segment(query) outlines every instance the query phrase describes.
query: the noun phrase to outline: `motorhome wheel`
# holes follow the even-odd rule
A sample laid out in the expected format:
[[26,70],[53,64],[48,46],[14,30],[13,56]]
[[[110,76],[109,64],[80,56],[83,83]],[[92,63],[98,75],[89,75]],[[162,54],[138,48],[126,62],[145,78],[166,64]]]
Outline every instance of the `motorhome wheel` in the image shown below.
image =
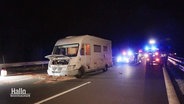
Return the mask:
[[78,71],[78,75],[77,73],[76,78],[81,78],[84,74],[85,72],[83,68],[80,68]]

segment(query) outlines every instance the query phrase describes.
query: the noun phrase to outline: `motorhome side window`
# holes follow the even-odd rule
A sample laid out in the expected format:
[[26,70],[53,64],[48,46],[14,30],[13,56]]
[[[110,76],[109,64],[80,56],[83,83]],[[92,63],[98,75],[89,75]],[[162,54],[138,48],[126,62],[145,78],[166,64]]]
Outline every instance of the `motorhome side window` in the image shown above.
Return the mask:
[[85,45],[86,55],[90,55],[91,54],[90,49],[90,44],[87,44]]
[[54,47],[53,54],[67,56],[72,57],[77,56],[78,49],[79,45],[77,43],[75,44],[69,44],[59,45]]
[[101,45],[94,45],[94,52],[101,52]]
[[107,46],[103,46],[103,51],[105,52],[109,51],[108,50]]
[[91,54],[90,49],[90,44],[82,44],[81,50],[80,53],[81,55],[85,55],[83,54],[86,53],[86,55],[90,55]]

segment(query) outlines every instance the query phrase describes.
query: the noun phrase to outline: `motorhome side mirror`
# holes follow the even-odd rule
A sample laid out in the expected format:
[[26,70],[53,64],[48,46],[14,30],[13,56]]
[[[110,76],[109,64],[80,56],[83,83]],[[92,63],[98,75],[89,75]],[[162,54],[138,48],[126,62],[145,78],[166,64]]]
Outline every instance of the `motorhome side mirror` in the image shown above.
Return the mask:
[[50,59],[52,55],[48,55],[46,56],[45,57],[45,58]]
[[49,56],[51,55],[47,55],[47,56],[44,57],[48,59],[49,59]]

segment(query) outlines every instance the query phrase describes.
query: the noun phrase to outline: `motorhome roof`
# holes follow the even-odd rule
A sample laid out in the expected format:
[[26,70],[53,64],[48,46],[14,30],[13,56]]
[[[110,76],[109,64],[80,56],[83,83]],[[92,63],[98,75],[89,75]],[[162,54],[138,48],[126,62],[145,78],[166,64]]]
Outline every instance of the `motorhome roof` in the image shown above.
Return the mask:
[[68,36],[64,38],[57,41],[55,45],[58,45],[72,43],[77,43],[81,42],[84,38],[93,38],[100,39],[108,41],[110,40],[108,40],[97,37],[89,35],[82,35],[80,36]]

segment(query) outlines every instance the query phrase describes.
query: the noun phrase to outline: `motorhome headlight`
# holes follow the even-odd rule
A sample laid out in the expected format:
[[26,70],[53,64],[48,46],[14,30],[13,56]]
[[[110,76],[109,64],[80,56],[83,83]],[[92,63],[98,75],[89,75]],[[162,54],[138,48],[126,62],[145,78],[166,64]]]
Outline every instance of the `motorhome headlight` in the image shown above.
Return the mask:
[[49,76],[53,74],[51,70],[48,69],[47,72]]
[[48,68],[52,67],[50,66],[52,65],[48,64]]
[[68,65],[67,69],[70,70],[75,69],[75,66],[77,65]]

